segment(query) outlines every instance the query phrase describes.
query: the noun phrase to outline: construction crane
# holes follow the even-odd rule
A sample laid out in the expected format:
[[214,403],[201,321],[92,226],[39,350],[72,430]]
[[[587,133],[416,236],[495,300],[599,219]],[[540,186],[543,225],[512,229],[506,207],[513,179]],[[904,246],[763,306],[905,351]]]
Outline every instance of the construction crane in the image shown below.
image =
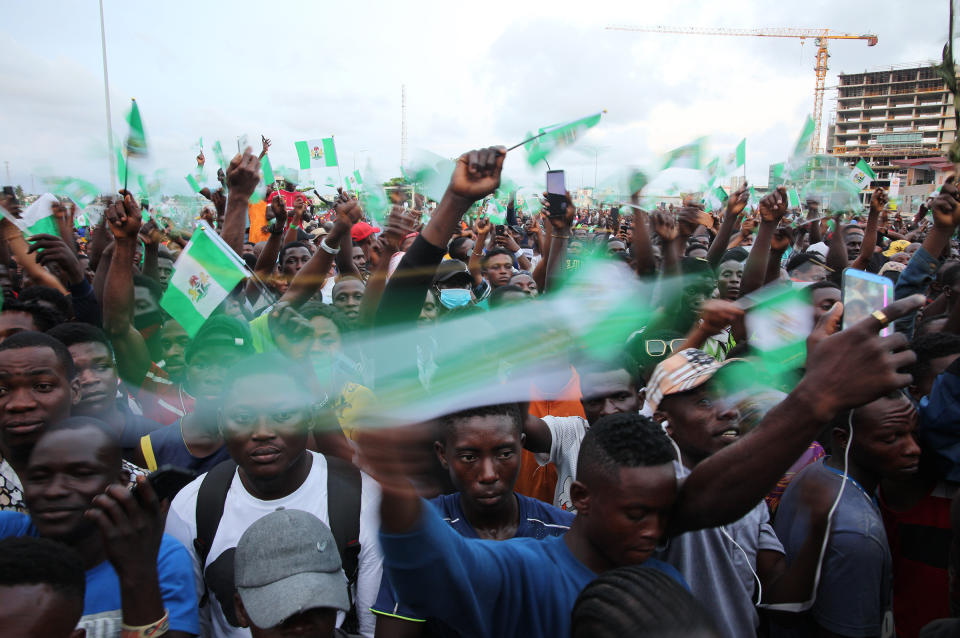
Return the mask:
[[797,38],[802,42],[808,38],[813,38],[817,46],[816,63],[815,67],[816,81],[813,118],[815,123],[815,130],[811,142],[811,152],[817,152],[820,147],[821,124],[826,74],[828,69],[827,60],[829,56],[827,46],[829,40],[866,40],[868,46],[876,46],[879,37],[875,34],[853,34],[832,32],[828,29],[778,28],[764,29],[714,28],[692,27],[644,26],[637,27],[625,26],[607,26],[607,30],[693,35],[744,36],[781,38]]

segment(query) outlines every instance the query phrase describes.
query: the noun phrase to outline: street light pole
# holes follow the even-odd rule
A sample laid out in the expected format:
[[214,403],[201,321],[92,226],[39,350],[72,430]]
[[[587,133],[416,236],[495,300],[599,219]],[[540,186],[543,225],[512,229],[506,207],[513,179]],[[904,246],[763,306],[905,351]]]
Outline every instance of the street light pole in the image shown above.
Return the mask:
[[110,166],[111,193],[116,193],[116,170],[114,152],[114,146],[112,137],[111,116],[107,62],[103,5],[103,0],[99,0],[102,53],[102,64],[103,68],[107,134],[108,144],[108,155]]

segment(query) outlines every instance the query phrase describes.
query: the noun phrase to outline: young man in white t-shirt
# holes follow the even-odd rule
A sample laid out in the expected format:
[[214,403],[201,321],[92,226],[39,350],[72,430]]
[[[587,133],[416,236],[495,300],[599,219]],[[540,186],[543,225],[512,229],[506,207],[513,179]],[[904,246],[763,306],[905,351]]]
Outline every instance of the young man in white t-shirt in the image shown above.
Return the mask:
[[[240,627],[233,606],[233,552],[242,534],[253,522],[278,509],[295,509],[309,512],[333,528],[328,505],[328,462],[324,456],[306,449],[315,410],[307,385],[309,372],[302,374],[281,356],[269,354],[251,357],[231,371],[225,384],[223,406],[220,413],[220,425],[230,456],[236,464],[224,504],[223,513],[202,565],[194,541],[197,537],[197,503],[203,476],[186,486],[174,499],[167,518],[167,532],[190,548],[199,595],[208,595],[208,603],[200,608],[204,635],[220,637],[249,637],[249,630]],[[376,599],[381,577],[381,560],[378,542],[380,492],[377,483],[361,474],[358,575],[354,595],[360,633],[373,637],[374,621],[369,609]],[[338,626],[345,615],[339,614]]]

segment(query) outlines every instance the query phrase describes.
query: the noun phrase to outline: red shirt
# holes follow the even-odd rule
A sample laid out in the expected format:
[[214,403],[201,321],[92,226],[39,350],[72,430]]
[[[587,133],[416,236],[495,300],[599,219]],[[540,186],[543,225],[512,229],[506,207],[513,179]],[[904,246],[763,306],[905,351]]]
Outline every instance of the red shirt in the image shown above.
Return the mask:
[[154,362],[150,367],[136,396],[141,405],[144,417],[165,425],[173,423],[186,414],[193,411],[195,400],[183,390],[180,384],[173,383],[165,371],[158,367]]

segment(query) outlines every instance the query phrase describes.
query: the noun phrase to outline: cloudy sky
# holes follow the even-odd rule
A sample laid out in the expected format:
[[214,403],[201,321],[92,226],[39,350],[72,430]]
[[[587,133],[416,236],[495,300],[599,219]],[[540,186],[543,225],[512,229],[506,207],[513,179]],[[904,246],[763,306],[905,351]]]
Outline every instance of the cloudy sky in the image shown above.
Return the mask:
[[[273,140],[272,165],[296,167],[295,141],[334,134],[343,169],[371,165],[383,178],[399,174],[402,85],[406,85],[409,147],[451,156],[478,146],[519,143],[528,130],[608,109],[603,122],[551,164],[567,170],[568,186],[588,186],[623,166],[652,164],[658,155],[702,135],[710,135],[712,152],[730,152],[739,139],[747,137],[747,173],[752,182],[765,186],[768,165],[784,158],[813,102],[815,43],[788,39],[689,36],[605,31],[609,24],[720,27],[825,27],[839,32],[878,33],[880,44],[869,49],[863,41],[832,41],[828,86],[837,84],[835,74],[936,59],[947,35],[947,1],[920,0],[865,4],[831,0],[694,2],[521,0],[469,3],[416,0],[397,2],[261,1],[233,0],[138,2],[104,0],[114,135],[126,135],[124,116],[132,96],[139,102],[152,151],[146,171],[165,170],[168,192],[188,192],[183,176],[193,168],[196,138],[235,150],[239,134],[258,142],[261,132]],[[0,24],[0,163],[7,160],[12,181],[28,188],[33,175],[39,191],[42,176],[74,176],[109,187],[99,15],[95,0],[3,2]],[[509,155],[506,171],[522,183],[534,179],[520,151]],[[836,104],[828,91],[825,117]]]

